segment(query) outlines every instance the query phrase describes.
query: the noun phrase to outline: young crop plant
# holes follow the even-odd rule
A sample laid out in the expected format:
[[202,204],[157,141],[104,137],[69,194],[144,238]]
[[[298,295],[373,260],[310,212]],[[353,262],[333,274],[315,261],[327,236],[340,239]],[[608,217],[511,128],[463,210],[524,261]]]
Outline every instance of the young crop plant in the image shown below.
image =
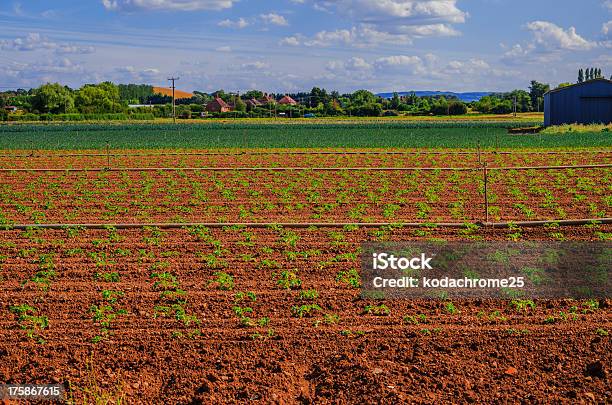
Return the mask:
[[240,325],[244,327],[251,327],[255,325],[253,321],[247,314],[252,314],[254,310],[250,307],[245,307],[237,306],[237,305],[232,307],[232,309],[236,316],[238,317]]
[[309,289],[311,290],[304,290],[300,291],[299,295],[299,299],[302,300],[315,300],[319,297],[319,293],[315,290],[313,289]]
[[363,313],[365,314],[369,314],[377,316],[386,316],[390,314],[390,309],[384,304],[380,304],[382,305],[366,305],[364,308]]
[[41,336],[42,331],[49,326],[49,322],[47,316],[39,315],[37,309],[25,304],[9,307],[10,311],[17,315],[18,319],[17,320],[21,329],[26,331],[27,337],[36,341],[41,344],[45,343],[45,341]]
[[446,302],[444,305],[444,307],[447,313],[451,314],[449,315],[454,315],[458,313],[459,313],[459,311],[454,304],[455,303],[450,302]]
[[317,311],[321,311],[322,310],[320,306],[316,304],[305,304],[303,305],[296,305],[291,307],[291,313],[293,317],[303,318],[306,317],[313,317]]
[[234,289],[235,284],[234,279],[230,274],[223,272],[216,272],[212,274],[216,277],[216,278],[208,283],[210,285],[215,285],[218,290],[228,291]]
[[29,282],[36,284],[40,290],[47,292],[51,283],[51,282],[57,275],[56,271],[55,271],[54,254],[41,254],[38,258],[33,261],[33,263],[38,265],[38,271],[30,279],[23,282],[22,284]]
[[120,291],[104,290],[102,293],[102,302],[98,304],[94,304],[90,307],[89,311],[92,316],[92,321],[100,327],[99,333],[91,339],[93,343],[97,343],[109,337],[112,324],[117,318],[117,317],[127,315],[127,311],[124,309],[119,309],[115,307],[119,299],[124,296],[124,293]]
[[427,318],[425,314],[419,314],[417,315],[407,315],[403,317],[403,321],[405,324],[414,325],[418,325],[423,323],[427,323]]
[[337,274],[336,279],[337,282],[348,285],[355,289],[361,288],[361,279],[359,274],[356,269],[353,268],[347,271],[341,271]]
[[273,279],[275,279],[277,286],[283,289],[295,289],[300,288],[302,284],[302,280],[298,277],[296,271],[284,270],[279,274],[273,273]]
[[313,326],[316,328],[318,327],[322,324],[330,325],[334,325],[339,323],[340,319],[339,315],[331,313],[327,314],[325,314],[322,319],[318,319],[313,322]]
[[510,306],[517,312],[526,312],[530,310],[535,310],[536,306],[534,302],[531,300],[513,300],[510,302]]
[[[155,280],[153,284],[153,290],[161,292],[154,308],[154,317],[156,318],[160,316],[165,317],[173,316],[177,320],[183,323],[186,328],[193,324],[197,326],[202,322],[194,315],[189,315],[186,310],[187,300],[187,293],[180,288],[180,284],[175,276],[169,273],[165,272],[163,273],[152,273],[151,278]],[[193,333],[200,334],[200,330],[194,330]]]

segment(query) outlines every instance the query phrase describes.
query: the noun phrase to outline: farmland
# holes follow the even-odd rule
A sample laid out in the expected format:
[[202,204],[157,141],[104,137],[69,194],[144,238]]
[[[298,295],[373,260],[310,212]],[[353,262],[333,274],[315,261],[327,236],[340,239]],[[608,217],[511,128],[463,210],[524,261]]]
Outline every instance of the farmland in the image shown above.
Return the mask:
[[[225,126],[221,124],[203,127],[62,126],[45,128],[25,126],[1,127],[0,184],[0,382],[64,383],[73,402],[183,403],[260,402],[363,402],[506,402],[518,398],[528,402],[609,401],[611,299],[377,300],[360,297],[360,245],[367,241],[606,241],[612,240],[612,154],[609,134],[508,135],[504,125],[407,126],[392,123],[381,132],[378,126]],[[544,227],[531,221],[547,221]]]
[[610,132],[597,131],[542,135],[509,135],[507,128],[539,125],[542,121],[447,121],[367,120],[353,121],[343,120],[310,124],[301,119],[292,124],[284,124],[293,121],[271,120],[247,122],[237,121],[171,125],[166,124],[76,124],[18,125],[0,125],[0,148],[8,150],[31,150],[104,149],[108,145],[113,149],[187,149],[254,148],[473,148],[481,147],[490,149],[509,148],[585,148],[605,147],[610,145],[612,136]]

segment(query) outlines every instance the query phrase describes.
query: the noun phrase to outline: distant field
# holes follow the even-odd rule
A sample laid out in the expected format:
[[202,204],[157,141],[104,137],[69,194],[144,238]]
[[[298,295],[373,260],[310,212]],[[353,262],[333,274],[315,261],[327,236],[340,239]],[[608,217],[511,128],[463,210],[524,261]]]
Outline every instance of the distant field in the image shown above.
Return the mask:
[[0,149],[94,149],[105,148],[108,142],[111,149],[148,149],[152,148],[175,149],[245,148],[476,148],[479,144],[484,148],[551,148],[612,147],[612,134],[608,132],[572,132],[560,134],[509,135],[506,128],[534,125],[538,122],[519,121],[515,122],[452,121],[436,122],[364,122],[357,123],[297,123],[289,125],[273,125],[266,123],[210,123],[206,125],[176,124],[64,124],[42,125],[10,125],[0,126]]

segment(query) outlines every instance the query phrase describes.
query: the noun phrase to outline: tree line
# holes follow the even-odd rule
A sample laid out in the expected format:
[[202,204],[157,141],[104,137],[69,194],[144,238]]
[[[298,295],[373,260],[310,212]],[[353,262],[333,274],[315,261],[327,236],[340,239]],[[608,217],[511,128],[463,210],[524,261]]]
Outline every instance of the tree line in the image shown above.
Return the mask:
[[[550,90],[550,86],[533,80],[527,90],[515,90],[505,93],[493,93],[475,102],[466,103],[453,96],[417,96],[414,92],[402,96],[395,92],[391,98],[382,98],[365,89],[343,94],[317,87],[312,88],[310,92],[296,92],[287,95],[297,101],[299,105],[280,105],[276,103],[252,103],[248,100],[260,100],[266,95],[277,101],[286,94],[267,94],[259,90],[253,90],[240,94],[219,90],[210,94],[198,91],[193,92],[193,98],[177,100],[177,116],[184,118],[191,118],[205,112],[205,105],[217,96],[232,106],[233,111],[213,115],[232,117],[262,117],[276,115],[295,117],[311,114],[318,116],[380,116],[403,115],[463,115],[471,111],[482,113],[505,114],[516,112],[543,111],[543,94]],[[138,115],[152,119],[156,117],[168,117],[172,116],[171,97],[154,93],[153,86],[142,84],[115,84],[107,81],[97,84],[87,84],[75,90],[58,83],[47,83],[35,89],[0,92],[0,107],[13,106],[19,108],[21,114],[31,118],[36,115],[46,119],[72,119],[77,120],[81,117],[109,114],[128,117]],[[601,69],[589,68],[586,73],[581,69],[578,76],[585,79],[601,77]],[[7,111],[1,107],[0,119],[7,119]],[[146,105],[139,108],[129,108],[133,104]]]

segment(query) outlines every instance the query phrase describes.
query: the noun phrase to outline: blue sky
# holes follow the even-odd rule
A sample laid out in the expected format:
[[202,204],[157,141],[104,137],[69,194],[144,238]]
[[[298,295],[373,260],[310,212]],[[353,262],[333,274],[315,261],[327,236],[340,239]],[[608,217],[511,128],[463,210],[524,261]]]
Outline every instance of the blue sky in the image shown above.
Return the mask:
[[574,81],[578,67],[599,66],[607,76],[612,75],[612,0],[304,0],[86,0],[24,1],[0,0],[0,88],[37,86],[45,82],[60,82],[75,87],[88,83],[103,81],[145,83],[164,86],[169,75],[181,76],[178,87],[184,90],[213,91],[222,88],[229,91],[243,91],[255,88],[281,93],[310,89],[314,85],[344,92],[363,88],[377,92],[399,90],[501,91],[527,87],[531,79],[557,84],[566,81]]

